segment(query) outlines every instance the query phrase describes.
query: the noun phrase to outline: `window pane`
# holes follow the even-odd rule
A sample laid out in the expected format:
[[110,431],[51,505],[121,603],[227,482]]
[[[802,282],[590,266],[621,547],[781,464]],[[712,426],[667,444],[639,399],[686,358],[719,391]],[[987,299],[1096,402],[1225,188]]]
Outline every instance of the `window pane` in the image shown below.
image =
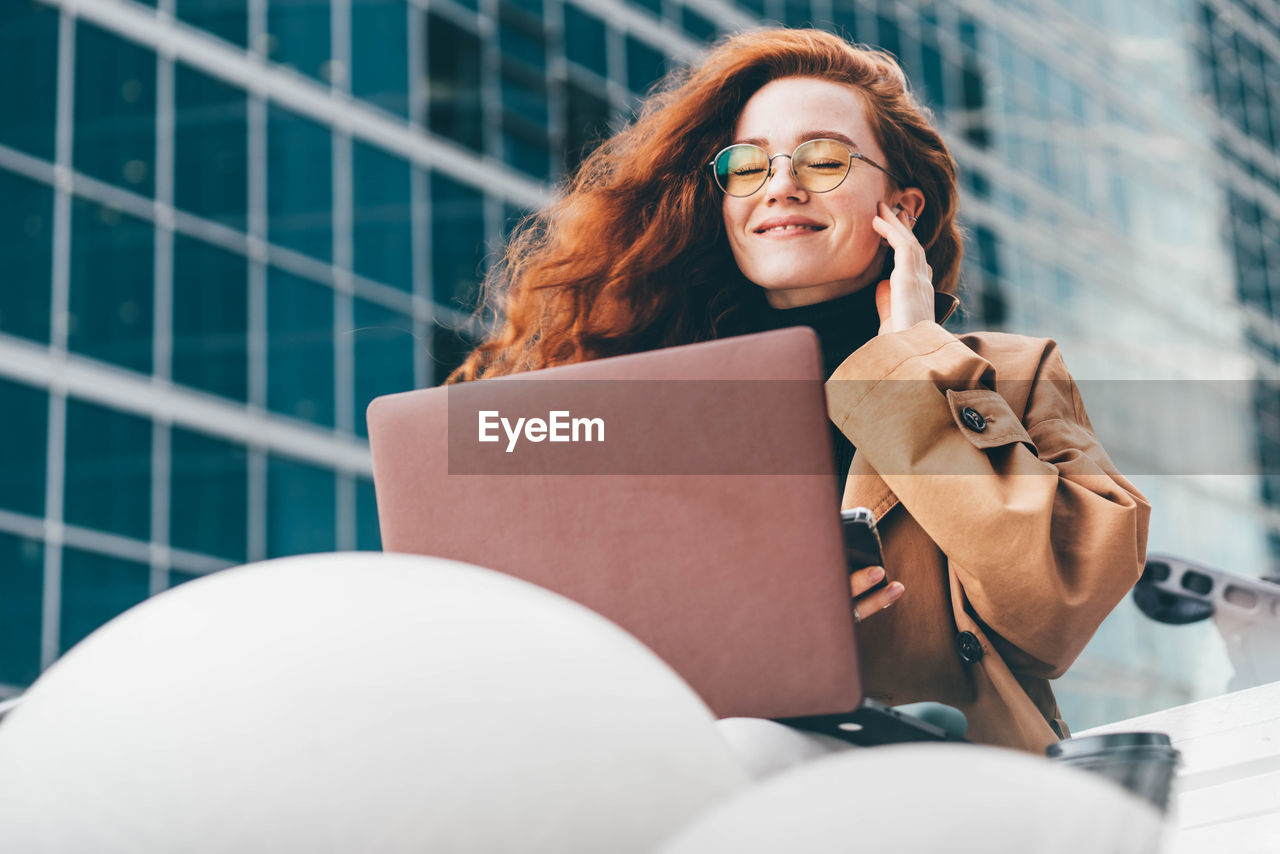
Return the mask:
[[170,542],[174,547],[243,562],[247,559],[247,510],[248,466],[246,449],[240,445],[175,427],[171,434],[171,497]]
[[248,265],[245,257],[183,235],[174,235],[173,378],[175,382],[240,401],[247,400],[248,353],[247,338],[247,287]]
[[0,78],[12,84],[0,87],[0,144],[5,144],[51,161],[55,156],[54,141],[55,127],[58,10],[35,0],[5,0],[0,5]]
[[146,599],[149,593],[150,571],[148,565],[67,547],[63,549],[62,568],[60,650],[65,652],[90,633],[116,616]]
[[351,52],[353,65],[351,85],[353,94],[388,111],[404,117],[408,117],[408,59],[407,8],[405,0],[353,0],[351,8],[352,46]]
[[474,308],[478,293],[478,285],[483,276],[481,269],[485,253],[484,197],[481,191],[440,174],[433,174],[431,178],[433,270],[433,294],[437,302],[469,311]]
[[427,67],[428,125],[431,131],[449,138],[476,151],[484,151],[481,91],[481,43],[477,35],[436,14],[427,14]]
[[67,401],[64,519],[68,523],[144,540],[150,539],[152,425],[149,420],[75,399]]
[[334,393],[333,290],[272,267],[268,279],[268,407],[276,412],[326,426],[334,424]]
[[269,61],[292,68],[308,76],[324,82],[330,82],[330,12],[328,0],[269,0],[266,54]]
[[75,198],[72,213],[72,225],[70,314],[68,320],[68,345],[71,350],[145,373],[152,370],[154,229],[151,223],[124,214],[115,209]]
[[0,331],[46,343],[49,339],[49,326],[52,250],[53,192],[50,187],[0,169],[0,258],[4,259],[4,284],[0,288]]
[[629,89],[639,94],[645,94],[653,83],[665,73],[665,59],[663,54],[643,42],[630,36],[626,37],[627,82]]
[[452,371],[458,367],[479,343],[477,339],[464,332],[435,324],[431,326],[433,371],[436,384],[442,383]]
[[365,550],[378,551],[382,549],[376,502],[376,495],[373,482],[365,479],[356,479],[357,526],[357,550]]
[[566,4],[564,8],[565,16],[565,49],[567,58],[588,68],[603,77],[608,77],[606,50],[606,29],[603,21],[571,4]]
[[685,32],[695,39],[703,41],[710,41],[715,38],[718,28],[715,22],[701,15],[686,6],[682,11],[682,25]]
[[177,63],[175,72],[174,197],[176,206],[243,231],[246,227],[247,190],[247,96],[243,91]]
[[205,30],[213,35],[232,43],[242,48],[247,47],[247,0],[176,0],[176,14],[178,19]]
[[76,25],[75,122],[73,163],[75,170],[144,195],[153,194],[154,176],[156,94],[155,85],[156,57],[153,52],[81,21]]
[[332,154],[331,136],[328,128],[278,108],[270,107],[268,126],[268,229],[270,242],[329,261],[332,253]]
[[570,82],[566,86],[566,121],[565,170],[571,171],[608,135],[611,110],[609,101]]
[[503,125],[503,159],[509,165],[535,178],[542,180],[548,180],[550,176],[550,152],[546,127],[533,126],[517,117],[506,116]]
[[378,148],[357,141],[353,145],[354,219],[354,269],[358,274],[399,288],[407,292],[412,290],[411,170],[407,162]]
[[414,387],[414,358],[418,346],[414,337],[412,321],[408,316],[357,298],[354,302],[355,408],[355,421],[357,434],[367,436],[365,411],[370,401],[376,396],[409,390]]
[[38,676],[40,669],[40,646],[41,632],[44,546],[41,541],[0,532],[0,579],[0,682],[25,687]]
[[267,558],[299,554],[332,551],[336,545],[334,526],[336,502],[336,481],[332,471],[299,462],[273,457],[268,462],[268,529]]
[[[4,440],[0,447],[0,508],[34,516],[43,516],[45,511],[46,460],[48,412],[48,395],[44,390],[0,379],[0,411],[4,418]],[[5,564],[0,560],[0,576]]]

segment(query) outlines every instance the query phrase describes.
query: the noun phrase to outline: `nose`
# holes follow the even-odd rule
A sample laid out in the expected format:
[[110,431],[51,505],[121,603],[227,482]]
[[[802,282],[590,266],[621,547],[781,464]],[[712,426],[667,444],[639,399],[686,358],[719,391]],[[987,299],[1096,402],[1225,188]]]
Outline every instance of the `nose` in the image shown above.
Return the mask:
[[[784,197],[790,198],[801,199],[806,192],[800,185],[793,174],[791,154],[777,154],[770,158],[770,172],[765,185],[766,200],[772,200]],[[775,161],[780,158],[786,158],[788,163],[784,165],[775,165]]]

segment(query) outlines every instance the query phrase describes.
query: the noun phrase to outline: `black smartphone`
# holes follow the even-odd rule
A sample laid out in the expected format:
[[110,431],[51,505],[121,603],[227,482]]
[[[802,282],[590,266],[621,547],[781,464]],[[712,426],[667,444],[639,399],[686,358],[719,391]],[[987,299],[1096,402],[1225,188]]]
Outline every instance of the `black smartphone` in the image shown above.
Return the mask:
[[[868,508],[858,507],[841,511],[847,565],[850,572],[870,566],[883,566],[883,561],[880,538],[876,528],[874,515]],[[887,575],[867,592],[881,589],[888,584]]]

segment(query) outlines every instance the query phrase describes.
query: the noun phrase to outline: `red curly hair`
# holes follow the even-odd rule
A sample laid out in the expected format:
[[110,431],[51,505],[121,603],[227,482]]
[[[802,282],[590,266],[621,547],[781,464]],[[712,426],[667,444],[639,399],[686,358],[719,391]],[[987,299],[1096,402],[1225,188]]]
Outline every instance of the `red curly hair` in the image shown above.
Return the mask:
[[703,340],[737,332],[735,317],[762,291],[739,272],[729,248],[721,212],[722,195],[705,165],[729,140],[746,101],[769,81],[786,77],[812,77],[851,85],[865,97],[868,121],[886,157],[885,168],[925,194],[925,204],[915,229],[933,271],[935,291],[956,293],[963,247],[955,217],[958,200],[955,162],[892,56],[817,30],[772,29],[736,34],[718,42],[699,65],[673,71],[643,105],[638,120],[606,141],[584,161],[556,202],[520,225],[484,286],[486,308],[503,317],[501,325],[446,380],[456,382]]

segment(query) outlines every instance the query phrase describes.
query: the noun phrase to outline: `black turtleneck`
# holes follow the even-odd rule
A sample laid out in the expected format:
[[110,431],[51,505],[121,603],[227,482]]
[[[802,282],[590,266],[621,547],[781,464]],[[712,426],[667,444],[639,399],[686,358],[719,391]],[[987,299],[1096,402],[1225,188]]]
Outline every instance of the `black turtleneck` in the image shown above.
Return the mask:
[[[878,333],[879,319],[875,304],[875,286],[868,286],[850,294],[819,303],[783,309],[773,308],[762,300],[751,310],[754,332],[797,326],[808,326],[817,332],[821,348],[824,376],[829,377],[846,358]],[[831,426],[838,491],[842,492],[855,450],[848,438],[832,422]]]

